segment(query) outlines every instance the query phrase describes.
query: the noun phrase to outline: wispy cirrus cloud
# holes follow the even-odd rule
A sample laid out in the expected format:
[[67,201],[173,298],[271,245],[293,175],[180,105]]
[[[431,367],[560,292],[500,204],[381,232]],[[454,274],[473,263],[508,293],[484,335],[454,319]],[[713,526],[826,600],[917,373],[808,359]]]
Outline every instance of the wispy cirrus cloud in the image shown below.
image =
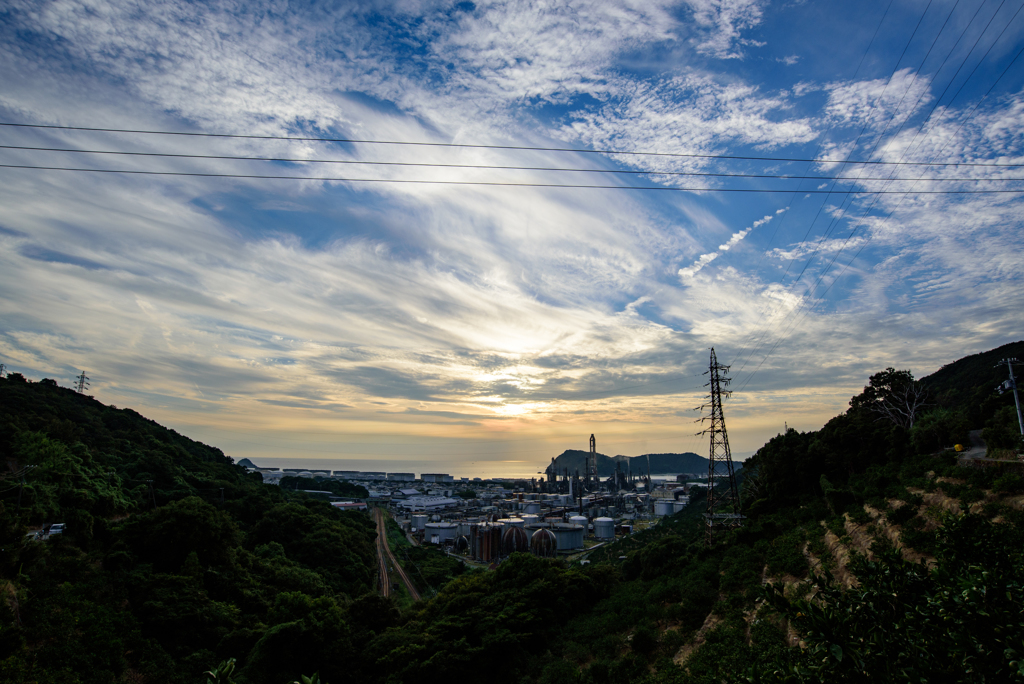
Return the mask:
[[[699,178],[700,187],[787,188],[786,194],[724,194],[240,179],[89,176],[34,171],[4,175],[0,262],[0,350],[9,366],[62,378],[86,367],[103,398],[138,407],[162,419],[246,434],[247,426],[367,437],[385,444],[376,453],[419,453],[419,441],[525,434],[575,435],[604,429],[668,439],[678,428],[678,404],[703,391],[696,381],[711,344],[745,372],[762,369],[730,413],[738,449],[753,450],[773,424],[765,415],[777,409],[813,422],[846,403],[845,388],[886,364],[926,367],[1013,336],[1021,298],[1020,200],[1013,196],[833,195],[816,215],[822,196],[801,197],[797,185],[774,179]],[[878,160],[1021,159],[1022,96],[1012,92],[967,118],[968,105],[940,109],[927,125],[914,119],[932,100],[930,77],[903,70],[889,83],[877,73],[855,82],[831,76],[817,81],[770,58],[754,61],[755,40],[789,37],[764,17],[780,9],[762,2],[575,3],[563,6],[504,2],[287,7],[257,3],[88,3],[11,3],[0,50],[10,67],[0,78],[4,116],[21,121],[277,135],[304,132],[354,138],[659,151],[671,154],[800,157],[867,153],[887,125]],[[269,173],[407,180],[681,186],[697,182],[660,171],[809,175],[830,169],[765,161],[274,141],[159,138],[3,130],[5,143],[116,150],[346,159],[349,165],[45,154],[54,164],[211,173]],[[523,171],[370,165],[370,162],[531,166]],[[913,188],[970,188],[978,181],[946,182],[956,170],[940,168]],[[7,162],[39,165],[44,153],[7,150]],[[824,348],[842,350],[812,367],[791,364]],[[818,252],[798,286],[785,274]],[[606,171],[644,171],[643,182]],[[878,188],[880,181],[857,181],[855,190]],[[847,164],[844,175],[877,171]],[[558,174],[540,168],[596,169]],[[909,343],[893,357],[894,337]]]

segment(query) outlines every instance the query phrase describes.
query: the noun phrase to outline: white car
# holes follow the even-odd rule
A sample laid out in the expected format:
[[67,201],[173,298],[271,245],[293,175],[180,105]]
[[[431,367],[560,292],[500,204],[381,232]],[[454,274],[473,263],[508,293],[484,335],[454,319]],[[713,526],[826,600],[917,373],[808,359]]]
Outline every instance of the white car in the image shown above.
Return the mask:
[[49,528],[48,535],[50,537],[62,534],[65,527],[65,523],[55,523]]

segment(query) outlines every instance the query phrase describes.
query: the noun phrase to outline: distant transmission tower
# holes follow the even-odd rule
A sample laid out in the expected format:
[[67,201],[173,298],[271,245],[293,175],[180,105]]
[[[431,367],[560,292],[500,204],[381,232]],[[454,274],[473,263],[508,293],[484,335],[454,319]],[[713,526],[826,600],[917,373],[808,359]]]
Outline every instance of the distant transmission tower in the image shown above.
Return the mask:
[[588,470],[587,477],[590,482],[592,487],[596,489],[598,486],[597,466],[596,451],[596,440],[593,433],[590,437],[590,451],[588,461]]
[[89,386],[89,379],[86,375],[85,371],[81,371],[83,372],[78,376],[76,376],[77,383],[76,384],[76,389],[78,393],[83,393]]
[[713,347],[710,354],[709,381],[705,386],[710,388],[708,402],[700,408],[711,410],[699,420],[703,423],[710,421],[710,427],[697,434],[710,436],[710,448],[707,490],[706,531],[706,541],[708,545],[713,544],[718,533],[741,524],[744,517],[740,513],[740,503],[722,405],[722,398],[731,394],[729,390],[722,390],[732,381],[724,375],[729,371],[729,366],[718,363]]

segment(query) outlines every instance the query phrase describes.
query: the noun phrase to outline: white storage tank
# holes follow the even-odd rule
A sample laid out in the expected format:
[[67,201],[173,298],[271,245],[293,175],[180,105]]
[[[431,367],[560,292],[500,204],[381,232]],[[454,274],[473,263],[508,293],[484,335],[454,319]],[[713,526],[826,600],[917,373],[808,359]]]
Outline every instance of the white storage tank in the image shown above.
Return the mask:
[[587,517],[581,515],[578,515],[570,517],[569,522],[573,524],[581,525],[584,531],[585,536],[586,535],[588,528],[589,521],[588,521]]
[[566,552],[584,548],[584,528],[578,524],[568,523],[560,523],[551,525],[551,530],[555,536],[557,544],[557,550],[560,552]]
[[614,539],[615,535],[615,522],[612,518],[604,517],[599,517],[594,520],[594,535],[596,539],[603,540],[607,540]]
[[524,520],[520,518],[504,518],[497,521],[507,527],[514,527],[523,528],[525,524]]
[[671,500],[659,499],[654,501],[654,515],[659,516],[672,515],[675,511],[674,507],[675,502]]
[[428,520],[428,515],[416,514],[412,516],[412,531],[419,531],[423,530]]
[[520,516],[523,521],[525,526],[528,526],[538,522],[538,516],[534,514],[527,514]]
[[679,512],[683,510],[688,504],[688,499],[686,500],[678,500],[673,503],[673,512]]
[[525,511],[527,514],[538,515],[541,511],[541,507],[539,502],[532,501],[527,503],[525,507]]

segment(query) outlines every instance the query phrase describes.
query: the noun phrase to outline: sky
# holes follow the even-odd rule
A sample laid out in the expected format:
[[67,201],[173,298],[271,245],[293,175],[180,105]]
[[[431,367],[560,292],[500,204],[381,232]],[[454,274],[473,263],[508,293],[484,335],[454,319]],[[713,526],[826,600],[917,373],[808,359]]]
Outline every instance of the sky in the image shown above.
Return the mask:
[[83,369],[91,380],[90,394],[262,465],[449,472],[459,476],[529,475],[566,448],[586,449],[592,432],[602,454],[707,452],[706,438],[696,435],[711,347],[734,379],[724,409],[734,457],[743,460],[787,426],[812,431],[843,410],[872,374],[891,365],[923,376],[958,358],[1022,338],[1024,163],[1024,0],[865,0],[861,2],[736,0],[521,2],[8,1],[0,14],[0,363],[11,371],[69,386]]

